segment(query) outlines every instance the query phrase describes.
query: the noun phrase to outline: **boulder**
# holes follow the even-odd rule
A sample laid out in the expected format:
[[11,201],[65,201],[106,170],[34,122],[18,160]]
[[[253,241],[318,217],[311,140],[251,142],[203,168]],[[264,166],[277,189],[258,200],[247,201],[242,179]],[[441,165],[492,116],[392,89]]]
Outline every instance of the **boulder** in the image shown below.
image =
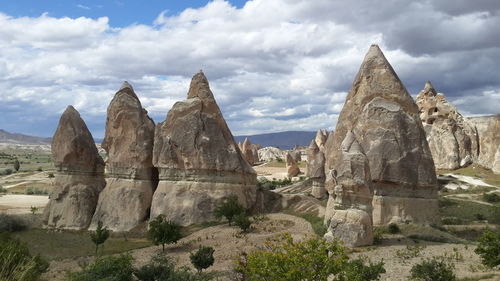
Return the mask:
[[[419,115],[419,109],[377,45],[372,45],[361,66],[341,112],[333,135],[328,138],[325,147],[326,188],[330,195],[325,222],[332,218],[335,212],[336,191],[343,194],[340,199],[349,203],[342,203],[342,210],[353,209],[361,209],[372,215],[374,225],[383,225],[393,222],[435,223],[438,218],[437,192],[438,188],[433,160]],[[362,171],[364,176],[359,175]]]
[[479,145],[480,151],[476,162],[480,165],[486,168],[490,169],[496,174],[500,174],[500,114],[496,114],[498,115],[491,116],[471,117],[467,120],[472,123],[476,126],[478,132],[479,138]]
[[165,121],[156,126],[153,157],[153,163],[159,172],[159,184],[153,196],[151,211],[151,219],[161,214],[181,225],[207,222],[215,219],[213,212],[216,205],[230,196],[237,196],[240,203],[246,208],[252,208],[257,198],[256,173],[244,158],[239,150],[210,89],[208,81],[203,72],[198,72],[192,79],[187,99],[174,104]]
[[147,219],[154,189],[157,183],[157,172],[152,163],[152,158],[155,124],[141,104],[131,85],[125,82],[115,95],[108,107],[105,134],[102,146],[106,151],[108,156],[106,163],[106,186],[100,195],[98,204],[90,228],[96,229],[98,221],[102,221],[107,228],[114,231],[127,231],[135,227]]
[[300,170],[296,162],[289,152],[287,153],[286,153],[285,157],[287,172],[287,177],[291,178],[297,176],[300,172]]
[[431,152],[433,156],[434,164],[437,169],[455,169],[466,166],[470,164],[477,159],[479,151],[479,141],[477,131],[474,125],[465,119],[452,104],[448,103],[443,94],[437,93],[430,82],[428,81],[423,89],[417,96],[416,103],[419,108],[420,118],[424,127]]
[[44,211],[44,222],[48,227],[70,229],[86,229],[90,223],[98,201],[99,194],[105,185],[104,174],[104,163],[98,152],[92,136],[86,125],[75,108],[69,105],[60,118],[58,126],[52,141],[52,156],[56,170],[53,190],[49,197],[49,201]]
[[326,190],[324,186],[325,178],[325,174],[324,170],[325,160],[324,153],[320,149],[317,144],[315,140],[312,140],[310,145],[307,151],[307,165],[306,176],[310,178],[312,183],[312,188],[311,193],[314,197],[319,199],[323,198],[327,196]]
[[258,150],[259,159],[262,161],[267,162],[269,162],[275,160],[280,160],[278,159],[284,160],[286,152],[276,147],[265,147]]

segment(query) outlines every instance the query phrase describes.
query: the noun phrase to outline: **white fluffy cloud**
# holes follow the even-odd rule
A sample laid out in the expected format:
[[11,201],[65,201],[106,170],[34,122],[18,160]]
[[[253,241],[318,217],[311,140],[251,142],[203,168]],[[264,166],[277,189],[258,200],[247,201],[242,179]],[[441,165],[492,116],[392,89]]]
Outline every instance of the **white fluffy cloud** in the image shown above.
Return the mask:
[[[208,77],[217,100],[234,134],[246,134],[290,130],[315,130],[319,128],[333,129],[355,74],[370,44],[379,43],[410,92],[415,94],[428,79],[468,114],[493,114],[498,107],[491,106],[499,103],[500,74],[495,63],[500,57],[498,26],[500,22],[499,7],[489,0],[478,6],[469,6],[467,1],[459,1],[454,8],[441,1],[381,1],[374,10],[372,1],[288,0],[252,0],[239,9],[224,1],[216,0],[199,9],[187,9],[176,15],[168,15],[160,11],[157,19],[149,25],[136,25],[120,28],[110,26],[107,18],[53,18],[46,14],[36,18],[15,18],[0,13],[0,127],[12,131],[44,135],[51,135],[57,123],[58,116],[68,104],[73,104],[81,113],[96,136],[103,136],[106,106],[124,79],[131,82],[145,107],[156,122],[162,121],[174,102],[185,98],[191,76],[201,68]],[[470,94],[484,97],[471,99]]]

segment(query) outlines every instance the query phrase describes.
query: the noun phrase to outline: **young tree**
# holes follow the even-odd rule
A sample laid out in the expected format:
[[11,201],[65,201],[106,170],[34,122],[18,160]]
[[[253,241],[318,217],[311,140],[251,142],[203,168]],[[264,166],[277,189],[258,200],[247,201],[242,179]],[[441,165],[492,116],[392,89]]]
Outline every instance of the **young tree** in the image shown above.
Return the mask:
[[109,229],[108,231],[106,227],[103,227],[103,225],[102,221],[98,221],[98,225],[95,232],[93,231],[90,232],[90,237],[92,241],[96,246],[95,250],[95,254],[97,257],[98,253],[98,249],[99,245],[104,243],[109,237]]
[[214,214],[216,218],[220,219],[224,217],[228,220],[230,226],[232,222],[234,217],[239,214],[244,212],[245,211],[242,205],[240,204],[239,204],[237,196],[232,196],[228,197],[225,201],[215,207]]
[[172,221],[166,220],[163,215],[159,215],[149,223],[148,238],[156,245],[162,244],[162,252],[164,252],[165,244],[169,244],[176,243],[182,236],[180,231],[181,229],[179,225]]
[[482,262],[485,265],[492,268],[500,265],[500,231],[492,232],[494,231],[486,230],[481,236],[478,240],[479,244],[475,251],[475,253],[481,256]]
[[194,253],[190,253],[190,258],[191,262],[196,269],[197,269],[200,274],[204,268],[205,269],[213,265],[214,261],[214,257],[213,254],[215,250],[211,247],[205,246],[200,246],[198,250]]
[[16,158],[13,164],[14,171],[15,169],[17,173],[18,170],[19,172],[20,167],[20,163],[17,158]]
[[252,252],[236,262],[236,271],[242,275],[248,281],[266,280],[281,281],[323,281],[330,280],[328,276],[333,276],[333,281],[340,281],[377,280],[385,270],[382,262],[375,264],[364,265],[364,261],[356,260],[350,261],[345,252],[345,248],[336,240],[329,242],[324,239],[319,237],[315,237],[296,242],[293,239],[290,234],[286,233],[269,240],[265,242],[264,248]]
[[247,232],[250,227],[252,223],[248,217],[243,212],[235,216],[234,217],[233,219],[235,223],[243,232]]
[[423,260],[422,262],[414,265],[411,269],[411,280],[422,281],[453,281],[457,280],[454,271],[454,264],[441,257],[431,257],[433,258]]

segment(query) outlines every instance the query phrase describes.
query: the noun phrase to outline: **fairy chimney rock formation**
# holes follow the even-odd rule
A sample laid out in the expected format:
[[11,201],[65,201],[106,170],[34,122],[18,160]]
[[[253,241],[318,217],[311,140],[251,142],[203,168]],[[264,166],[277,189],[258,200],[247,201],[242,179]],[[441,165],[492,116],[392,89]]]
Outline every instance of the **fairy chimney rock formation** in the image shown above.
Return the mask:
[[245,139],[242,145],[241,146],[241,150],[243,155],[245,159],[250,165],[254,165],[257,161],[258,163],[258,159],[256,160],[254,156],[254,151],[253,147],[248,138],[245,138]]
[[300,170],[294,158],[288,151],[285,156],[285,159],[287,171],[287,177],[291,178],[297,176],[300,172]]
[[325,130],[318,130],[316,134],[315,140],[316,144],[322,152],[324,151],[324,147],[328,137],[328,132]]
[[354,81],[338,120],[334,134],[327,140],[325,156],[326,188],[330,195],[324,222],[330,222],[328,231],[330,236],[336,233],[345,233],[350,229],[363,230],[364,235],[349,243],[362,246],[371,240],[371,223],[382,225],[392,222],[412,221],[418,223],[433,223],[438,216],[437,201],[437,181],[432,157],[419,116],[419,109],[377,45],[372,45],[366,56]]
[[244,207],[249,208],[255,204],[257,195],[256,178],[256,173],[243,157],[238,148],[209,87],[208,81],[203,73],[199,71],[192,79],[187,99],[174,104],[167,116],[166,120],[158,125],[155,132],[153,162],[159,171],[159,184],[153,196],[151,211],[151,219],[161,214],[182,225],[205,222],[214,220],[214,210],[215,206],[230,196],[235,195]]
[[493,171],[496,174],[500,174],[500,114],[495,114],[497,115],[490,116],[470,117],[466,119],[471,123],[474,124],[477,129],[479,137],[479,145],[480,149],[478,157],[476,161],[478,164]]
[[54,188],[49,197],[49,201],[44,211],[44,221],[47,226],[53,228],[76,229],[84,229],[88,227],[90,223],[98,201],[99,194],[105,185],[104,176],[104,163],[98,152],[92,136],[84,122],[74,107],[68,106],[61,117],[56,131],[52,141],[52,156],[57,170],[54,182]]
[[419,108],[420,114],[420,118],[424,127],[431,152],[433,156],[435,167],[438,169],[455,169],[466,166],[470,164],[477,159],[479,151],[479,140],[476,127],[463,117],[452,104],[448,103],[443,94],[437,93],[429,81],[425,84],[425,88],[417,95],[416,102]]
[[307,167],[306,176],[310,178],[312,182],[312,188],[311,193],[314,197],[319,199],[323,198],[327,196],[326,190],[324,186],[325,178],[325,174],[324,170],[325,160],[324,153],[320,149],[317,144],[315,140],[312,140],[310,145],[307,150]]
[[107,228],[116,231],[127,231],[135,227],[147,219],[154,189],[157,182],[157,173],[152,164],[152,158],[155,124],[141,104],[131,85],[125,81],[108,106],[107,115],[105,137],[102,144],[108,155],[106,162],[106,186],[100,195],[98,204],[90,229],[96,228],[98,221],[102,221]]

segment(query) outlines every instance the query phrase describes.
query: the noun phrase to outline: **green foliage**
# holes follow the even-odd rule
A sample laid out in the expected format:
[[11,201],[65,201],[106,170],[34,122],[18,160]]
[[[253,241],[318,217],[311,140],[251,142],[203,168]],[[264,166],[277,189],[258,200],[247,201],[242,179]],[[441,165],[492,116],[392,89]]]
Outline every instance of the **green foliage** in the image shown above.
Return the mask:
[[327,228],[324,224],[323,218],[317,216],[317,215],[309,213],[304,213],[299,216],[306,220],[310,223],[314,231],[319,237],[323,237],[327,230]]
[[386,229],[383,227],[374,227],[373,232],[374,238],[374,242],[372,242],[376,245],[381,244],[383,239],[383,234],[387,233],[386,232]]
[[194,253],[190,253],[190,258],[191,262],[196,269],[200,272],[204,269],[208,268],[214,264],[214,257],[213,255],[215,251],[212,247],[204,246],[200,246],[200,248]]
[[441,257],[433,257],[429,259],[424,259],[421,263],[415,264],[411,269],[411,279],[418,281],[453,281],[457,280],[454,271],[454,264],[445,259]]
[[232,222],[234,217],[239,214],[243,213],[245,211],[243,206],[238,202],[238,200],[237,196],[230,196],[223,202],[216,206],[215,211],[214,209],[214,214],[217,219],[225,218],[228,220],[229,224],[230,226]]
[[98,251],[98,247],[99,245],[104,243],[109,237],[109,229],[108,231],[106,227],[103,227],[103,225],[102,221],[98,221],[98,225],[96,229],[96,231],[91,231],[90,234],[91,241],[95,244],[96,248],[95,249],[95,254],[97,257]]
[[109,256],[98,258],[91,264],[83,269],[81,272],[72,273],[68,274],[67,279],[69,281],[131,281],[133,277],[132,275],[133,271],[132,263],[133,259],[130,255],[121,255],[119,256]]
[[1,185],[0,188],[0,193],[6,193],[7,191],[7,189],[2,187]]
[[3,171],[0,171],[0,175],[8,175],[12,174],[13,170],[9,168],[6,168],[8,169],[4,169]]
[[495,203],[500,202],[500,196],[498,194],[494,193],[483,193],[483,195],[482,196],[484,201],[491,203]]
[[159,215],[153,220],[149,222],[148,238],[156,245],[162,245],[162,250],[164,253],[165,244],[170,244],[175,243],[182,238],[181,231],[181,227],[173,221],[165,220],[165,217],[163,215]]
[[273,190],[279,187],[287,186],[292,184],[292,182],[290,178],[278,179],[273,178],[272,180],[268,180],[268,179],[264,177],[260,177],[257,181],[258,187],[259,187],[265,190]]
[[278,281],[326,281],[330,275],[334,275],[333,281],[362,280],[376,280],[383,271],[383,264],[371,265],[367,267],[362,261],[354,261],[350,262],[348,257],[345,252],[345,248],[336,240],[329,242],[319,237],[315,237],[297,242],[293,240],[290,234],[282,234],[266,241],[263,248],[244,256],[236,261],[236,271],[247,281],[267,280]]
[[405,261],[411,258],[414,258],[420,256],[422,251],[427,247],[423,245],[419,245],[415,244],[417,245],[407,245],[405,249],[401,249],[396,251],[396,256],[402,260],[403,261]]
[[48,193],[48,191],[47,190],[34,187],[29,187],[27,188],[26,189],[25,194],[30,195],[47,195]]
[[48,178],[54,178],[55,177],[54,173],[50,172],[52,173],[48,173]]
[[37,171],[42,172],[43,171],[42,167],[38,167],[37,170]]
[[139,268],[134,270],[134,274],[137,279],[141,281],[205,281],[212,280],[213,274],[199,273],[198,274],[191,272],[188,268],[184,267],[179,268],[175,268],[175,264],[172,259],[164,255],[160,254],[161,255],[154,256],[151,261],[147,264]]
[[17,158],[14,160],[13,167],[16,172],[19,171],[20,167],[20,163]]
[[32,206],[30,207],[30,211],[34,216],[36,213],[39,209],[40,208]]
[[396,234],[401,232],[401,231],[398,225],[394,223],[391,223],[389,224],[387,229],[390,234]]
[[481,256],[482,263],[487,266],[492,268],[500,265],[500,231],[485,231],[482,236],[478,240],[479,244],[475,251],[475,253]]
[[26,230],[27,226],[24,220],[18,216],[9,214],[1,213],[0,214],[0,233],[3,232],[13,232]]
[[233,219],[237,227],[238,226],[243,231],[241,232],[246,232],[249,230],[252,223],[245,213],[241,213],[237,215],[233,217]]
[[26,245],[18,240],[12,239],[9,235],[5,234],[0,234],[0,280],[5,281],[31,281],[38,280],[38,278],[42,273],[46,271],[49,265],[45,260],[38,255],[34,256],[31,256]]

